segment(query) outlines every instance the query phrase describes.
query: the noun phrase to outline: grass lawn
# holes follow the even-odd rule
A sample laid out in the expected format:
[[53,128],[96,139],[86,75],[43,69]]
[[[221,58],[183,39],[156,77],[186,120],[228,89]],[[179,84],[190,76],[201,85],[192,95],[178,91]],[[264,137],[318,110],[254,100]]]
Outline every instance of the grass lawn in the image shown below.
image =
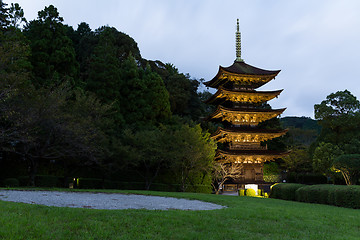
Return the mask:
[[110,191],[114,192],[144,194],[203,200],[227,206],[227,209],[205,211],[159,210],[105,210],[83,209],[51,207],[0,201],[0,239],[312,239],[316,240],[323,239],[360,239],[360,210],[349,209],[323,205],[303,203],[272,199],[187,193],[171,193],[140,191]]

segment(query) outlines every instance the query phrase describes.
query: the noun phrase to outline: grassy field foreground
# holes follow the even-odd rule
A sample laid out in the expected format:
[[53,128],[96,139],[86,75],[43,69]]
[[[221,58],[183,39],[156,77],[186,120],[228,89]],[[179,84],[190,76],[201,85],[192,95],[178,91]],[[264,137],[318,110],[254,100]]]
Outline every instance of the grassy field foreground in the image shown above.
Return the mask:
[[146,194],[202,200],[227,206],[226,209],[206,211],[192,211],[170,210],[166,211],[154,210],[103,210],[64,208],[42,206],[0,201],[0,239],[360,239],[360,210],[348,209],[323,205],[302,203],[273,199],[186,193],[170,193],[139,191],[126,191],[127,193]]

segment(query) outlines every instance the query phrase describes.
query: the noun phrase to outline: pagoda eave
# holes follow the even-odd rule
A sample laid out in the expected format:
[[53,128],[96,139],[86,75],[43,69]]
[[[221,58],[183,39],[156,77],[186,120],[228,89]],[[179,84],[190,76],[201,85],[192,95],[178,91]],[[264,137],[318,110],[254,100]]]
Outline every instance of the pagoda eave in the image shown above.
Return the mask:
[[241,129],[241,130],[237,128],[231,129],[226,129],[219,127],[215,133],[210,136],[211,138],[216,140],[219,142],[232,142],[255,143],[259,143],[265,141],[270,140],[274,138],[280,137],[284,135],[288,132],[288,129],[280,130],[253,129],[252,128],[246,129]]
[[236,90],[232,90],[221,87],[219,87],[218,91],[207,100],[206,99],[205,103],[210,104],[214,103],[217,101],[222,101],[220,102],[229,101],[240,103],[253,103],[257,104],[266,102],[278,96],[283,90],[284,89],[273,91],[259,91],[251,90],[253,91]]
[[220,162],[224,162],[245,163],[263,163],[269,161],[271,161],[287,156],[290,152],[291,151],[283,152],[264,150],[260,150],[256,151],[252,150],[245,150],[229,151],[217,150],[216,156],[215,156],[217,161]]
[[228,82],[235,82],[241,85],[246,86],[250,86],[253,88],[257,88],[265,84],[275,78],[279,74],[280,70],[273,71],[260,69],[247,64],[243,62],[234,62],[234,64],[229,67],[225,67],[219,66],[219,70],[215,77],[211,80],[203,83],[208,87],[217,88],[220,86],[224,85]]
[[287,108],[279,109],[252,109],[230,108],[226,108],[221,106],[217,106],[219,107],[210,115],[209,115],[207,119],[218,119],[222,121],[226,121],[231,123],[235,125],[256,125],[261,122],[274,118],[283,113]]

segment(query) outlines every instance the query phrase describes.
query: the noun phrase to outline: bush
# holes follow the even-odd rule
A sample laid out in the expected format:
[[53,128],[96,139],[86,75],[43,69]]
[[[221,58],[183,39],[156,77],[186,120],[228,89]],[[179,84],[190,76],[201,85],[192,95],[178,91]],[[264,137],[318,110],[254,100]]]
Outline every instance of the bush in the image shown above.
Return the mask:
[[352,208],[356,208],[356,209],[360,208],[360,186],[354,186],[332,185],[327,185],[319,185],[305,186],[301,188],[296,191],[296,200],[303,202],[325,204],[332,205],[342,207]]
[[240,189],[239,192],[239,196],[245,196],[245,190],[244,189]]
[[263,180],[266,182],[272,183],[279,182],[280,180],[280,175],[276,174],[272,174],[274,175],[265,175],[263,176]]
[[4,180],[4,186],[7,187],[19,187],[19,180],[15,178],[8,178]]
[[245,195],[247,196],[254,197],[256,196],[256,193],[254,189],[248,188],[250,189],[246,189],[245,191]]
[[278,183],[280,184],[273,185],[270,194],[269,198],[274,198],[286,200],[295,200],[296,198],[296,190],[306,185],[301,184],[291,183],[290,183]]

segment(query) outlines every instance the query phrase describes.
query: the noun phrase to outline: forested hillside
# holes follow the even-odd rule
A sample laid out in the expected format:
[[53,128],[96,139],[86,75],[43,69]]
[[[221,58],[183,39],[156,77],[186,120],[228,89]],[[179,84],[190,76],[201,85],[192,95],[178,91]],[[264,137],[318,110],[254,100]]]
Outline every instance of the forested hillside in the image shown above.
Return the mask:
[[306,146],[310,146],[316,140],[319,135],[321,130],[321,126],[319,125],[317,121],[310,118],[304,117],[284,117],[279,119],[283,128],[285,128],[289,129],[288,136],[289,145],[297,146],[301,145]]

